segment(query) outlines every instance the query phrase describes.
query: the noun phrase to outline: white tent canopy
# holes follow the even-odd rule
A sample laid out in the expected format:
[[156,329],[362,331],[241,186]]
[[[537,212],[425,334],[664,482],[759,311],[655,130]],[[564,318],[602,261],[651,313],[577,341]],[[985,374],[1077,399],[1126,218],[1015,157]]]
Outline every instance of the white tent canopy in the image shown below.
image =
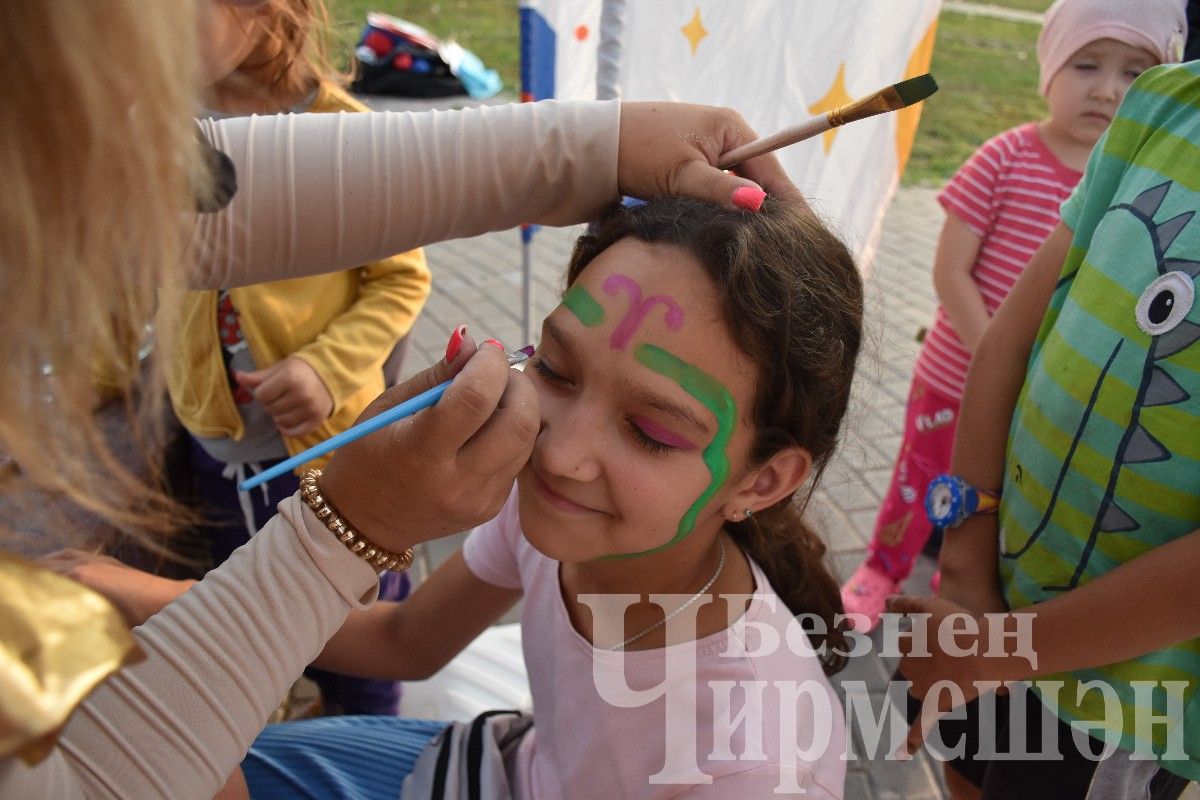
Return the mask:
[[[639,100],[665,99],[732,107],[740,111],[755,129],[765,136],[850,100],[928,71],[940,0],[641,0],[521,0],[524,93],[530,98],[590,99],[616,97]],[[920,106],[858,122],[778,152],[784,166],[821,215],[835,227],[866,266],[876,243],[884,210],[897,185],[912,144],[920,111]]]

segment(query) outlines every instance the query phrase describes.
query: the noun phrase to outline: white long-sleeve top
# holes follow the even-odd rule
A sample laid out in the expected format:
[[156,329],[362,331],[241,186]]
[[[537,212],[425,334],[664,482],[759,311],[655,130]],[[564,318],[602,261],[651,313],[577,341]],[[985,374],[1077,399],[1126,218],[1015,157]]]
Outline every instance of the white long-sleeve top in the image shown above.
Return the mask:
[[[241,118],[203,124],[206,135],[236,164],[239,190],[227,210],[194,221],[201,266],[196,285],[210,287],[260,282],[349,267],[432,242],[532,222],[561,225],[583,221],[617,198],[616,171],[619,105],[539,103],[426,114],[332,114]],[[53,754],[33,768],[13,758],[0,759],[0,798],[211,798],[227,778],[286,691],[354,609],[374,602],[378,577],[366,563],[346,550],[295,495],[248,545],[133,633],[148,657],[107,679],[72,715]]]

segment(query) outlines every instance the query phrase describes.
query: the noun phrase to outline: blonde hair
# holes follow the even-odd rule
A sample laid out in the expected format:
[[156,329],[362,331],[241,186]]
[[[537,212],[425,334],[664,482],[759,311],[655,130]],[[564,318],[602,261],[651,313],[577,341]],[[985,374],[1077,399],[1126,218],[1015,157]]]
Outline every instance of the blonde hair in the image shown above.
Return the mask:
[[[126,531],[166,531],[180,515],[174,502],[115,455],[93,413],[93,366],[99,362],[116,369],[127,423],[143,459],[153,465],[163,408],[162,375],[153,365],[134,396],[139,377],[138,349],[160,296],[167,310],[182,286],[184,219],[205,181],[192,116],[197,95],[195,47],[178,29],[194,25],[192,2],[129,0],[48,3],[43,0],[6,0],[0,4],[0,52],[4,52],[5,96],[0,106],[0,170],[6,185],[0,196],[0,342],[3,376],[0,382],[0,447],[18,466],[0,478],[0,493],[15,501],[33,487]],[[51,523],[47,508],[19,508],[40,523]]]
[[329,26],[329,16],[324,0],[269,0],[254,16],[249,33],[257,33],[259,38],[257,47],[233,73],[219,81],[213,88],[217,97],[253,98],[256,102],[254,110],[265,112],[286,111],[299,102],[323,80],[329,80],[342,84],[347,77],[335,71],[329,59],[325,39]]

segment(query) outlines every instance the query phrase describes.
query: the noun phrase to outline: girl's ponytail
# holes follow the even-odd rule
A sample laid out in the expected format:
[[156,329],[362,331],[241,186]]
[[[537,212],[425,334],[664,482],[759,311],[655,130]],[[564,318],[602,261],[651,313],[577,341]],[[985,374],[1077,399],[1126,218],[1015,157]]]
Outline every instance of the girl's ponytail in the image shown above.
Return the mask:
[[811,614],[819,618],[820,624],[805,627],[810,641],[826,673],[831,674],[841,670],[846,664],[849,647],[844,631],[835,626],[836,617],[843,613],[838,582],[825,565],[826,546],[819,536],[803,520],[799,511],[790,499],[754,513],[750,518],[726,525],[727,532],[761,568],[784,603],[795,614]]

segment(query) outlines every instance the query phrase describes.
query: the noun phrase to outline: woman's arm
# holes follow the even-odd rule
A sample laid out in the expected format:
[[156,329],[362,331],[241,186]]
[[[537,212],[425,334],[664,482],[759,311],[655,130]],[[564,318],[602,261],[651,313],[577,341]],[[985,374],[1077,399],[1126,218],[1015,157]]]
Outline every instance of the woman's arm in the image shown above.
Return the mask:
[[317,667],[360,677],[393,680],[419,680],[432,676],[515,604],[522,591],[498,587],[475,577],[459,551],[444,563],[408,598],[401,602],[380,602],[368,609],[353,612],[314,663]]
[[[350,610],[373,601],[379,581],[374,569],[343,546],[297,495],[290,497],[261,532],[177,600],[133,632],[146,660],[120,670],[87,698],[70,718],[49,758],[33,768],[12,757],[0,758],[0,796],[210,799],[224,783],[288,688],[343,624]],[[501,350],[485,346],[479,354],[468,340],[451,366],[443,363],[390,390],[374,411],[458,375],[440,403],[403,425],[393,426],[338,450],[331,461],[321,488],[331,503],[372,540],[393,550],[476,525],[499,512],[518,468],[527,461],[537,428],[536,394],[522,374],[509,370]]]
[[954,329],[969,351],[974,352],[990,318],[982,296],[972,274],[982,241],[956,213],[948,212],[939,238],[933,266],[933,282],[938,299],[945,310]]
[[[371,566],[344,548],[296,495],[281,503],[280,514],[224,564],[133,633],[146,658],[117,672],[82,703],[65,726],[53,759],[44,766],[85,797],[210,798],[223,785],[251,741],[301,671],[344,620],[349,610],[372,600],[378,580]],[[0,780],[38,779],[28,767],[6,764]]]
[[[1029,356],[1072,239],[1072,231],[1060,222],[1037,251],[987,327],[971,362],[955,437],[951,471],[977,487],[998,492],[1003,482],[1005,452],[1012,416],[1025,376]],[[967,519],[960,527],[946,531],[940,561],[942,578],[939,595],[979,613],[1004,609],[998,586],[997,522],[995,516],[981,515]]]
[[200,122],[211,143],[234,161],[239,190],[225,211],[198,217],[197,239],[208,249],[198,253],[204,287],[232,286],[348,268],[429,243],[511,227],[525,221],[566,224],[583,221],[616,198],[619,103],[512,104],[457,111],[421,113],[346,113],[256,116]]
[[594,218],[622,192],[643,197],[683,193],[730,205],[734,189],[758,182],[768,193],[799,197],[774,156],[762,156],[739,166],[740,178],[713,168],[722,153],[755,138],[753,130],[734,112],[684,104],[544,101],[455,111],[414,114],[389,112],[258,116],[200,123],[211,143],[234,160],[239,188],[230,205],[220,213],[199,215],[194,232],[197,288],[225,287],[348,268],[429,243],[513,227],[525,221],[564,226]]

